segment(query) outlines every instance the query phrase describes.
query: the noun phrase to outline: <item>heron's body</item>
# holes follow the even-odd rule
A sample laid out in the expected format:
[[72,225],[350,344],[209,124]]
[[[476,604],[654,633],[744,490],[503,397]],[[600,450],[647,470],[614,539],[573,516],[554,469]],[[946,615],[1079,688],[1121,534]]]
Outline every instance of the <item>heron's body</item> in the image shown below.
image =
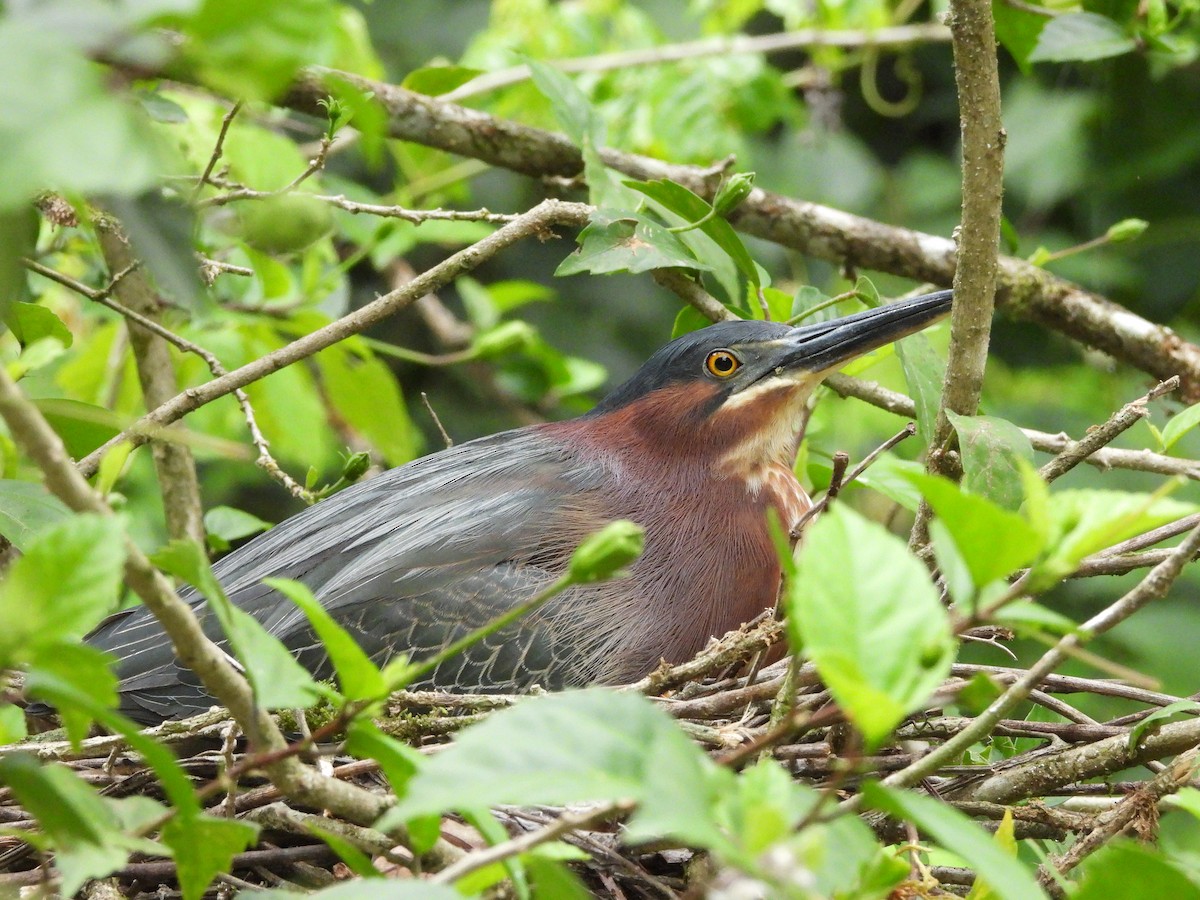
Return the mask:
[[[678,662],[775,603],[781,571],[768,529],[767,509],[774,507],[784,523],[796,523],[809,502],[792,473],[800,412],[824,370],[772,364],[766,354],[754,379],[733,389],[716,375],[708,379],[682,377],[710,344],[735,346],[732,337],[747,331],[772,352],[803,330],[765,323],[735,323],[706,329],[667,346],[633,379],[582,418],[510,431],[463,444],[382,474],[290,518],[215,564],[215,573],[233,602],[256,617],[320,678],[332,670],[302,611],[261,580],[279,576],[302,581],[378,663],[400,652],[420,660],[486,623],[559,578],[579,541],[614,519],[631,519],[646,528],[646,550],[625,579],[571,588],[533,613],[441,665],[425,684],[451,690],[515,691],[633,680],[663,661]],[[118,656],[122,710],[138,721],[154,722],[202,711],[213,702],[194,675],[179,663],[156,621],[140,607],[111,617],[88,640]],[[943,313],[948,301],[925,310],[903,329],[889,318],[893,338]],[[221,640],[220,628],[197,594],[187,594],[211,637]]]

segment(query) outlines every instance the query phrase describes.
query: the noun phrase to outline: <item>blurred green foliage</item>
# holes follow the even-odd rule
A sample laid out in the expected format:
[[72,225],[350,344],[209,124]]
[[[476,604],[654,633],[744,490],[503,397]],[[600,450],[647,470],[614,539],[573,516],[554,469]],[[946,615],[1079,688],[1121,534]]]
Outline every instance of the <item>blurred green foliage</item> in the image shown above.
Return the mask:
[[[310,488],[336,489],[373,463],[394,467],[439,444],[441,424],[455,440],[582,411],[668,337],[704,322],[645,278],[619,274],[682,266],[739,315],[828,319],[913,287],[895,276],[861,276],[737,234],[723,218],[755,186],[938,235],[949,235],[959,215],[958,123],[949,45],[922,37],[884,51],[864,38],[874,29],[932,22],[945,5],[875,0],[656,0],[473,0],[351,4],[325,0],[143,0],[10,2],[0,18],[0,288],[6,325],[0,357],[77,457],[89,454],[145,411],[121,317],[85,296],[113,288],[93,227],[99,216],[116,215],[162,297],[162,324],[236,369],[351,312],[495,229],[494,222],[373,215],[369,207],[526,210],[544,190],[534,181],[414,144],[386,141],[378,100],[346,81],[316,118],[278,104],[301,65],[323,66],[458,100],[500,117],[563,132],[583,148],[596,215],[575,251],[564,241],[522,245],[398,317],[251,384],[245,389],[276,460]],[[950,664],[948,617],[930,587],[906,606],[896,598],[923,569],[899,540],[860,513],[902,529],[922,495],[937,509],[933,545],[958,613],[991,603],[1021,564],[1050,586],[1088,552],[1194,509],[1196,488],[1153,499],[1161,478],[1078,468],[1052,492],[1031,488],[1028,445],[1011,424],[1077,435],[1144,390],[1143,377],[1030,324],[998,323],[981,418],[958,421],[966,489],[912,475],[922,441],[903,443],[844,493],[846,508],[820,522],[799,565],[826,588],[789,597],[794,642],[821,666],[834,696],[873,746],[926,697]],[[1195,0],[997,2],[1007,143],[1006,248],[1194,338],[1200,331],[1200,79],[1200,7]],[[168,570],[202,586],[223,617],[260,693],[285,706],[322,696],[340,704],[354,754],[377,756],[397,792],[414,785],[391,817],[421,833],[419,817],[494,802],[640,801],[639,834],[679,836],[786,896],[884,897],[907,872],[857,818],[809,823],[817,799],[770,761],[737,773],[715,765],[642,698],[600,693],[541,699],[495,716],[428,764],[371,726],[363,712],[410,669],[378,669],[292,585],[337,663],[341,692],[306,680],[261,630],[229,609],[198,545],[172,544],[156,558]],[[0,434],[0,533],[24,554],[0,586],[0,667],[27,666],[31,694],[58,703],[74,739],[96,721],[125,734],[134,728],[112,711],[114,681],[106,662],[76,639],[120,603],[124,532],[149,549],[164,543],[161,506],[148,449],[111,451],[96,480],[122,519],[72,516],[39,486],[37,470]],[[0,772],[40,820],[68,892],[140,852],[175,853],[185,897],[198,897],[255,830],[205,814],[171,755],[137,736],[172,805],[104,798],[63,769],[8,756]],[[244,415],[229,396],[187,416],[187,437],[201,468],[210,550],[220,551],[294,512],[296,502],[251,464]],[[1102,652],[1181,694],[1195,691],[1192,647],[1200,635],[1194,579],[1100,644]],[[827,485],[836,449],[860,458],[898,427],[890,413],[822,395],[810,418],[797,472],[810,487]],[[1031,896],[1008,846],[914,796],[878,789],[869,802],[912,819],[978,869],[998,896]],[[851,369],[916,397],[923,435],[928,435],[948,332],[944,325],[896,350],[878,350]],[[1185,840],[1165,853],[1119,844],[1086,866],[1079,896],[1096,896],[1146,870],[1165,891],[1196,883]],[[714,206],[671,181],[623,182],[599,163],[601,145],[702,166],[737,157]],[[1132,577],[1061,587],[1006,619],[1038,646],[1117,595]],[[659,61],[606,54],[664,55],[684,42],[810,29],[858,34],[863,40],[762,53],[696,48]],[[1118,445],[1195,457],[1200,410],[1162,403]],[[503,877],[579,889],[550,855],[478,873],[468,887],[480,892]],[[838,586],[867,544],[896,565]],[[182,388],[211,377],[201,358],[172,350]],[[1198,806],[1184,794],[1171,827],[1194,836]],[[526,64],[505,87],[483,90],[474,78]],[[23,724],[1,707],[0,739],[19,739]],[[782,848],[792,869],[781,874],[763,863],[765,849]],[[412,884],[396,896],[447,896],[441,887]],[[545,749],[541,757],[502,756],[520,742]],[[62,274],[58,282],[22,268],[26,258]],[[547,61],[591,59],[568,76]],[[810,891],[786,880],[798,870],[813,878]],[[425,392],[440,424],[413,400]],[[962,655],[996,663],[989,648]]]

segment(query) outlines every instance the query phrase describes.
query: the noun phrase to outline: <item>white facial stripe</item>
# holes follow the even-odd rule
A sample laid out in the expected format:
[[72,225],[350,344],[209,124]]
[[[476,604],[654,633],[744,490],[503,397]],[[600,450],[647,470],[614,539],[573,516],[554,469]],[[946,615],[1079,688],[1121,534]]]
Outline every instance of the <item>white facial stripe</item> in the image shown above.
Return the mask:
[[779,391],[792,391],[798,388],[811,388],[820,381],[820,374],[801,369],[781,370],[774,374],[766,376],[745,390],[734,393],[723,403],[723,409],[736,409],[748,404],[754,403],[766,395]]

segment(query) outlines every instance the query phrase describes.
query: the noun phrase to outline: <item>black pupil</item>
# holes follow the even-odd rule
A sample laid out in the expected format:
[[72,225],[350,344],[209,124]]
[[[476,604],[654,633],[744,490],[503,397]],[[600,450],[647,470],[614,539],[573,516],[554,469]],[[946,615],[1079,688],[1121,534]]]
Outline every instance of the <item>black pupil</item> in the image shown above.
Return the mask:
[[727,373],[733,370],[734,364],[732,357],[726,354],[719,354],[714,357],[713,364],[714,369],[722,373]]

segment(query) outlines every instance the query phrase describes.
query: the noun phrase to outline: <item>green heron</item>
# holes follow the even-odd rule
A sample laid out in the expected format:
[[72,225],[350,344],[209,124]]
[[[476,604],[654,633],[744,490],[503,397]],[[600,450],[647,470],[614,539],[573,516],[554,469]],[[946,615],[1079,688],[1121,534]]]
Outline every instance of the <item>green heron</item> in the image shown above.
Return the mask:
[[[630,519],[646,527],[646,549],[624,579],[571,588],[528,616],[443,663],[423,685],[449,690],[511,691],[633,681],[664,661],[678,662],[775,604],[781,570],[768,530],[768,507],[794,524],[811,503],[793,473],[801,410],[823,376],[854,357],[922,328],[948,311],[952,293],[941,291],[827,322],[796,328],[764,321],[724,322],[681,337],[661,348],[637,373],[581,418],[508,431],[443,450],[358,484],[288,519],[219,561],[214,570],[234,604],[254,615],[318,677],[331,677],[330,662],[300,609],[262,582],[267,576],[301,580],[378,663],[401,652],[418,659],[432,654],[553,583],[582,539],[614,519]],[[178,663],[159,625],[142,607],[113,615],[90,636],[90,643],[117,655],[122,710],[147,724],[203,711],[213,702],[194,675]],[[199,595],[186,595],[214,640],[221,630]]]

